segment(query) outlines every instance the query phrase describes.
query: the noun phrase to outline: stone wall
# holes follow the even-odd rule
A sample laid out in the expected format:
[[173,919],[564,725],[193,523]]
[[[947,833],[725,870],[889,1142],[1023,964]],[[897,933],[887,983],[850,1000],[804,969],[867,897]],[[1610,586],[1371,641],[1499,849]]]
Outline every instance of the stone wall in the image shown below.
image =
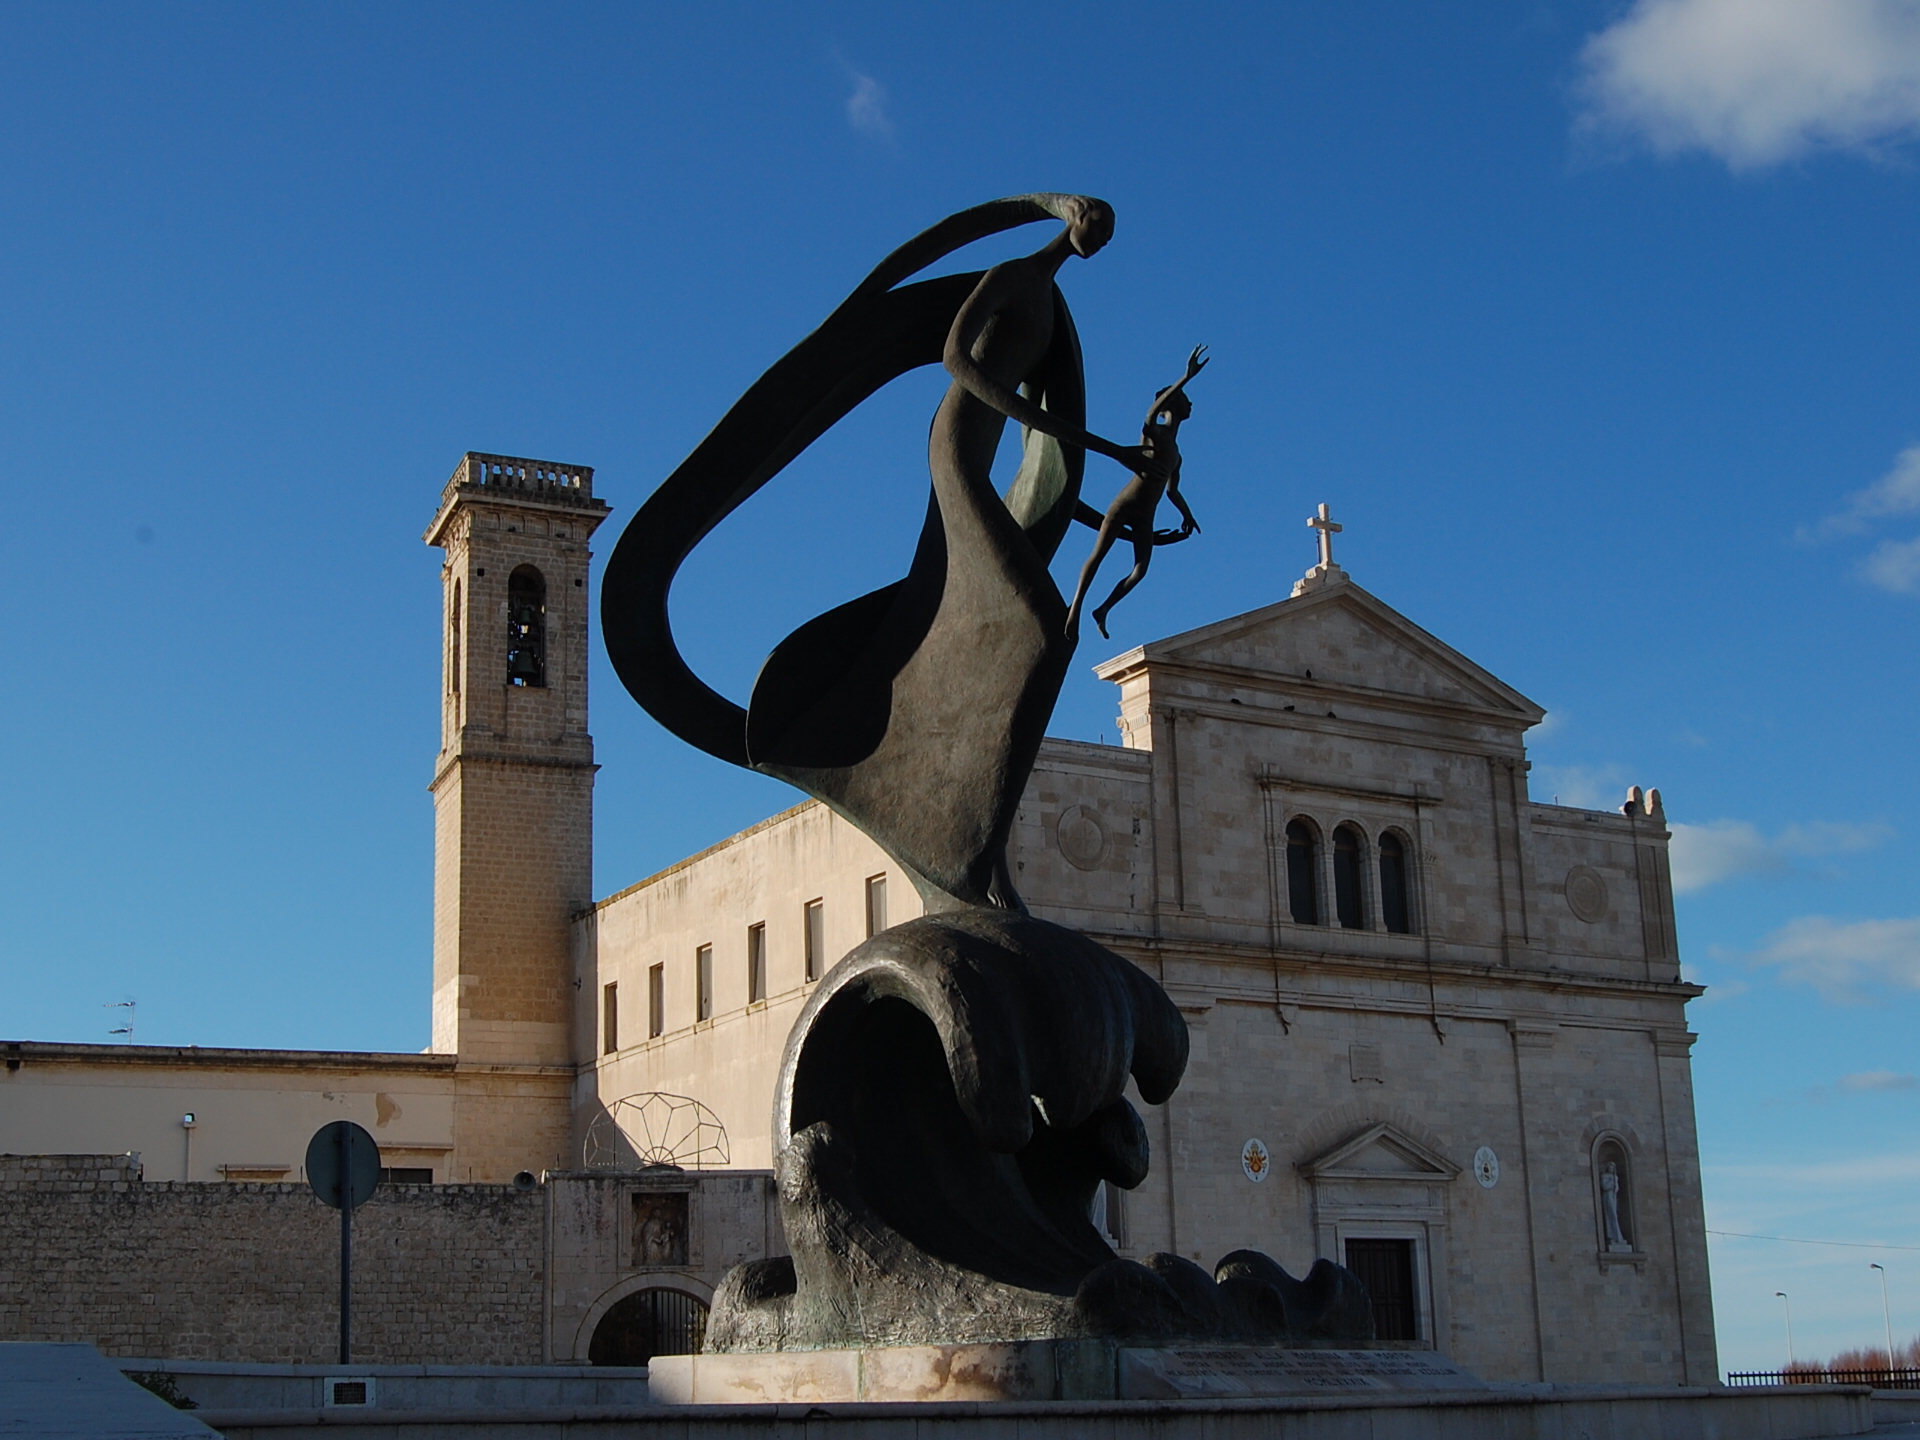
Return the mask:
[[[339,1219],[303,1185],[143,1183],[132,1156],[0,1156],[0,1340],[87,1341],[107,1355],[324,1364],[337,1358]],[[542,1355],[544,1195],[493,1184],[386,1188],[355,1213],[354,1356],[365,1363],[534,1364]]]

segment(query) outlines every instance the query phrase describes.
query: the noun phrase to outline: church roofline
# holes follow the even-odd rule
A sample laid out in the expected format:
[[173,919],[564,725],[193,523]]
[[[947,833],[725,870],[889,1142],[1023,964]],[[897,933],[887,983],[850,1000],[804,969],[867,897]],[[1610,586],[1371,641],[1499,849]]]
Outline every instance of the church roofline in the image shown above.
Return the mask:
[[574,920],[583,919],[743,841],[752,836],[816,808],[825,808],[820,800],[808,798],[795,805],[766,818],[609,895],[575,914]]
[[22,1041],[0,1041],[0,1058],[10,1063],[98,1064],[180,1066],[226,1069],[317,1069],[451,1072],[459,1066],[457,1055],[440,1053],[327,1051]]
[[1121,684],[1145,668],[1239,670],[1186,653],[1272,621],[1291,619],[1323,605],[1346,605],[1358,608],[1441,668],[1454,671],[1468,686],[1486,693],[1495,703],[1482,706],[1421,696],[1412,697],[1341,682],[1290,676],[1265,677],[1295,686],[1310,685],[1331,692],[1343,691],[1372,698],[1417,699],[1423,707],[1439,706],[1532,726],[1545,717],[1547,710],[1458,650],[1432,634],[1351,580],[1322,586],[1257,609],[1147,643],[1093,667],[1097,677]]

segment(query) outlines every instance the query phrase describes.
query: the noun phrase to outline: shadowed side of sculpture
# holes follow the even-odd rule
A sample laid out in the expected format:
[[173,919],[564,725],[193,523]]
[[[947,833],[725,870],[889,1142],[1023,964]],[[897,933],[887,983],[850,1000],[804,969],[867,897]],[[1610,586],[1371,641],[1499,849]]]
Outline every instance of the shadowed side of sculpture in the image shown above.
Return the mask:
[[[746,1350],[1089,1335],[1304,1334],[1300,1284],[1279,1270],[1221,1285],[1189,1262],[1165,1255],[1142,1265],[1117,1258],[1088,1218],[1098,1185],[1137,1186],[1148,1171],[1147,1132],[1124,1092],[1159,1105],[1175,1090],[1187,1061],[1187,1029],[1175,1005],[1143,970],[1077,933],[1027,915],[1008,876],[1006,841],[1073,651],[1067,608],[1046,567],[1077,514],[1086,451],[1112,458],[1149,490],[1171,480],[1173,449],[1118,445],[1088,431],[1079,338],[1054,276],[1070,256],[1091,257],[1112,238],[1112,209],[1089,197],[1045,194],[998,201],[949,217],[888,257],[818,329],[766,372],[638,512],[611,554],[603,584],[603,634],[622,683],[663,726],[712,755],[784,778],[831,806],[886,849],[916,882],[929,913],[870,939],[830,970],[797,1019],[782,1060],[774,1125],[783,1220],[792,1258],[739,1267],[715,1294],[707,1348]],[[694,545],[818,437],[891,378],[939,362],[954,377],[928,431],[928,514],[905,577],[801,625],[769,655],[743,708],[704,685],[678,654],[667,610],[672,579]],[[901,283],[960,245],[1048,217],[1065,225],[1044,249],[974,273]],[[1003,498],[992,484],[991,465],[1009,419],[1024,427],[1022,465]]]
[[1188,1033],[1177,1010],[1150,976],[1085,937],[1041,919],[982,908],[925,917],[882,933],[856,949],[822,981],[793,1030],[782,1065],[775,1118],[782,1211],[791,1257],[737,1268],[717,1292],[706,1338],[709,1350],[760,1350],[1066,1337],[1266,1339],[1296,1344],[1367,1342],[1373,1333],[1365,1293],[1349,1273],[1323,1262],[1302,1283],[1265,1257],[1238,1251],[1222,1283],[1180,1256],[1155,1255],[1143,1265],[1117,1257],[1089,1220],[1095,1189],[1102,1181],[1133,1189],[1148,1173],[1146,1129],[1124,1094],[1129,1077],[1146,1103],[1164,1103],[1187,1063]]
[[[1072,212],[1080,197],[1041,196],[994,202],[951,218],[896,251],[815,331],[757,381],[633,518],[610,557],[602,589],[603,632],[616,672],[641,705],[681,738],[720,758],[779,776],[828,803],[885,847],[911,873],[931,908],[1002,898],[1005,845],[1019,793],[1032,766],[1073,647],[1057,634],[1065,608],[1045,568],[1073,519],[1084,463],[1083,448],[1036,429],[1026,435],[1022,465],[1004,500],[992,491],[986,466],[934,462],[928,517],[905,578],[808,621],[774,649],[744,709],[700,682],[677,651],[668,614],[668,594],[677,569],[701,538],[870,394],[911,369],[940,362],[957,316],[988,276],[979,271],[893,287],[956,247],[1008,227]],[[1049,272],[1036,290],[1045,315],[1009,378],[1025,399],[1077,436],[1085,414],[1081,356],[1070,313]]]

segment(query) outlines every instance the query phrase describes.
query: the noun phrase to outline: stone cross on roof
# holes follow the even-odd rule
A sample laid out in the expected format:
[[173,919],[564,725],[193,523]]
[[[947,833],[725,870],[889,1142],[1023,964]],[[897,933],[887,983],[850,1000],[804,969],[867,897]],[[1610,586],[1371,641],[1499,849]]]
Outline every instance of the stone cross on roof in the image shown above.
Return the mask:
[[1325,501],[1318,505],[1318,514],[1307,521],[1308,527],[1317,529],[1320,555],[1319,565],[1329,568],[1333,567],[1332,548],[1332,534],[1343,531],[1344,526],[1333,521],[1330,516],[1330,507]]
[[1307,525],[1318,532],[1319,562],[1294,584],[1292,594],[1296,597],[1327,584],[1343,582],[1349,579],[1345,571],[1334,562],[1332,555],[1332,535],[1343,530],[1344,526],[1332,520],[1329,505],[1323,502],[1318,505],[1317,514],[1309,518]]

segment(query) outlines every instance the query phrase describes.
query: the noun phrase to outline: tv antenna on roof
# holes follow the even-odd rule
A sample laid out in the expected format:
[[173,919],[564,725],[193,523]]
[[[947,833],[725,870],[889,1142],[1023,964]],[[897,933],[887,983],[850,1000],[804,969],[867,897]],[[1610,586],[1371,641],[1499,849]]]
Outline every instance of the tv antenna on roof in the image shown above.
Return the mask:
[[126,1022],[124,1026],[111,1029],[108,1033],[112,1035],[123,1035],[127,1037],[126,1043],[130,1044],[134,1043],[134,1026],[136,1001],[131,999],[121,1002],[110,1002],[102,1008],[123,1008],[127,1010]]

